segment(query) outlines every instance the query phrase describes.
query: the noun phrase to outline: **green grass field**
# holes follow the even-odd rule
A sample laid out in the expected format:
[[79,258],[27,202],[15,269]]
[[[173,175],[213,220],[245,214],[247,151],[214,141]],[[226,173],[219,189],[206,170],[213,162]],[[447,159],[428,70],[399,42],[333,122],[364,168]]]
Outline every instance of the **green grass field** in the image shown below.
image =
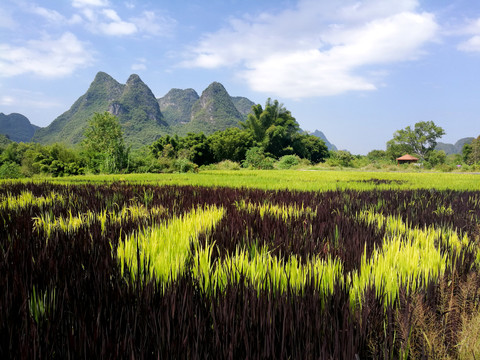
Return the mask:
[[68,183],[77,184],[86,183],[125,182],[139,184],[178,185],[189,185],[217,187],[241,187],[267,189],[275,190],[280,189],[287,189],[309,191],[321,191],[349,189],[365,190],[380,189],[394,189],[403,190],[410,189],[467,190],[480,190],[480,174],[452,173],[419,173],[345,171],[310,171],[288,170],[251,170],[229,171],[210,170],[197,173],[176,174],[148,174],[96,175],[76,176],[61,178],[41,178],[36,181],[51,181],[57,183]]

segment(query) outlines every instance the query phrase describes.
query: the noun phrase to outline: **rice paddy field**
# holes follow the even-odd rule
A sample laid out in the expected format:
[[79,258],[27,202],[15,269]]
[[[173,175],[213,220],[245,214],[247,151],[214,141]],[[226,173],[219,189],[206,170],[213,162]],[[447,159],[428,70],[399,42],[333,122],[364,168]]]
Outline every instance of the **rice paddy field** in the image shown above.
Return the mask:
[[0,358],[57,359],[74,358],[309,359],[480,359],[480,175],[470,174],[322,172],[316,171],[209,171],[196,174],[89,176],[21,182],[0,182]]

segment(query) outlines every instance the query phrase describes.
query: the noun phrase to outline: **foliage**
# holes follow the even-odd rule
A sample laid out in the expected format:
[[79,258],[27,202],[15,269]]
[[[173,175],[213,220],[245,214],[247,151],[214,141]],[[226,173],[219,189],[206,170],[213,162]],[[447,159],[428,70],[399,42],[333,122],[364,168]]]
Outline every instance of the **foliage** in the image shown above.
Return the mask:
[[272,101],[269,97],[264,108],[259,104],[252,107],[252,113],[248,115],[247,120],[241,123],[242,126],[252,132],[254,139],[266,152],[270,153],[275,157],[279,157],[293,152],[292,145],[293,139],[299,130],[299,125],[296,120],[286,108],[276,100]]
[[0,179],[17,179],[23,177],[20,166],[17,163],[13,162],[3,162],[3,163],[0,167]]
[[178,172],[183,173],[192,172],[196,172],[198,167],[196,164],[185,158],[181,158],[174,161],[174,167]]
[[386,160],[388,159],[388,155],[386,151],[382,150],[372,150],[367,154],[367,158],[372,161],[377,161]]
[[166,135],[159,138],[150,145],[148,147],[151,153],[157,158],[161,157],[161,156],[170,158],[174,158],[177,154],[178,150],[180,149],[179,138],[177,135],[174,136]]
[[427,167],[432,168],[441,165],[445,164],[446,160],[446,155],[444,151],[443,150],[437,151],[439,150],[433,150],[426,154],[425,162],[427,166]]
[[336,151],[332,151],[330,152],[330,156],[327,162],[330,166],[350,167],[354,166],[353,165],[354,156],[348,151],[343,150],[340,150]]
[[280,158],[276,164],[277,168],[282,169],[289,169],[299,164],[300,163],[300,159],[298,156],[294,155],[285,155]]
[[408,126],[404,129],[398,130],[393,134],[393,139],[387,142],[387,152],[394,156],[400,156],[406,153],[418,154],[422,159],[425,159],[429,152],[433,151],[437,144],[437,139],[444,135],[445,133],[444,129],[438,126],[432,121],[423,121],[415,124],[414,129]]
[[231,161],[232,160],[224,160],[220,162],[203,168],[203,169],[220,170],[239,170],[242,168],[241,167],[240,163]]
[[479,136],[470,143],[466,143],[463,148],[462,150],[463,158],[466,163],[470,165],[480,163],[480,136]]
[[304,159],[311,161],[312,163],[316,163],[323,162],[329,155],[328,149],[325,141],[315,136],[306,134],[298,134],[293,137],[293,141],[292,145],[294,154],[295,154]]
[[252,147],[246,152],[246,156],[244,161],[242,162],[242,166],[246,168],[259,169],[265,169],[263,170],[273,169],[274,159],[266,155],[262,147]]
[[3,148],[4,148],[9,145],[12,141],[8,136],[4,134],[0,134],[0,154],[2,150],[3,152]]
[[122,130],[117,118],[108,112],[104,112],[103,114],[97,113],[89,120],[87,128],[84,133],[84,138],[82,145],[89,160],[89,167],[94,171],[100,171],[108,173],[113,173],[121,171],[128,167],[128,162],[129,150],[125,147]]
[[209,137],[211,150],[215,161],[218,162],[225,160],[229,160],[237,162],[240,162],[245,159],[247,150],[252,147],[254,142],[252,133],[238,128],[230,128],[223,131],[216,132]]
[[210,148],[210,140],[202,133],[197,134],[193,133],[189,133],[186,137],[180,138],[179,143],[179,147],[183,152],[186,158],[187,158],[192,162],[200,166],[203,165],[209,164],[213,162],[213,155]]
[[[58,144],[54,144],[44,148],[34,156],[31,166],[34,168],[39,168],[42,173],[51,175],[53,177],[69,175],[80,175],[85,173],[84,168],[85,164],[84,159],[80,159],[77,153],[68,149],[64,145]],[[24,158],[23,164],[26,168],[28,158]]]

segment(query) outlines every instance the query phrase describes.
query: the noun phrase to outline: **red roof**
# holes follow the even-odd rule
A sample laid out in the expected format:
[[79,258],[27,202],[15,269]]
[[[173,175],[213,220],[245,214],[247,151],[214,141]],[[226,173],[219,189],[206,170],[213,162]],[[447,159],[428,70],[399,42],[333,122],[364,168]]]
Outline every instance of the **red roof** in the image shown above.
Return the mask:
[[398,161],[418,161],[419,159],[415,157],[408,154],[406,154],[396,159]]

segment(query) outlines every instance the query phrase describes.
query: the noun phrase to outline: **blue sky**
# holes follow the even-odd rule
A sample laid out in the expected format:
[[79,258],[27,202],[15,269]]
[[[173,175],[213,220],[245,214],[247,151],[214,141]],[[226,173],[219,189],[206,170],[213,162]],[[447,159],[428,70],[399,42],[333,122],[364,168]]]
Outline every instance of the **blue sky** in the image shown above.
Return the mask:
[[98,71],[105,71],[123,84],[132,73],[137,73],[157,97],[162,97],[172,88],[194,88],[199,94],[213,81],[220,81],[232,96],[245,96],[262,105],[270,97],[283,103],[306,131],[320,129],[337,147],[363,155],[374,149],[383,149],[395,131],[420,121],[432,120],[447,131],[441,141],[452,143],[463,137],[480,136],[480,2],[472,0],[363,0],[284,0],[190,0],[162,1],[62,0],[27,1],[23,0],[1,0],[0,5],[0,112],[25,114],[35,125],[45,126],[69,108],[87,89]]

